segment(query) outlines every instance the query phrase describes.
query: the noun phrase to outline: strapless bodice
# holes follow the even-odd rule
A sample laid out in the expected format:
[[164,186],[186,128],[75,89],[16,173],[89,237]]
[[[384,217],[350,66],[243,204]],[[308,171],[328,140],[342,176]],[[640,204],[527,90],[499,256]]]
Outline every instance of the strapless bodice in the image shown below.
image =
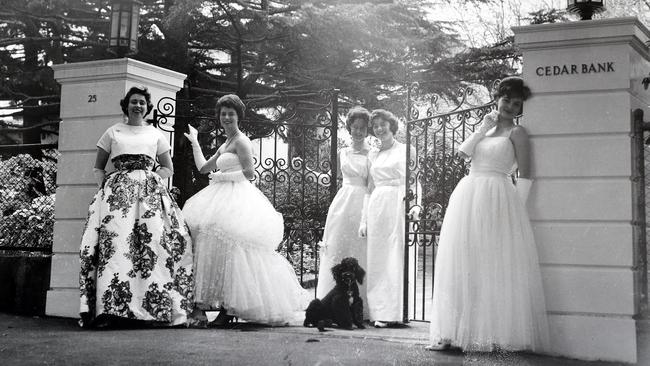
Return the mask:
[[508,136],[497,136],[495,137],[484,137],[476,146],[471,165],[470,172],[476,173],[483,172],[491,172],[509,174],[513,172],[516,163],[514,147]]
[[231,172],[235,171],[242,170],[242,167],[237,154],[230,152],[223,152],[217,159],[216,164],[218,169],[222,172]]

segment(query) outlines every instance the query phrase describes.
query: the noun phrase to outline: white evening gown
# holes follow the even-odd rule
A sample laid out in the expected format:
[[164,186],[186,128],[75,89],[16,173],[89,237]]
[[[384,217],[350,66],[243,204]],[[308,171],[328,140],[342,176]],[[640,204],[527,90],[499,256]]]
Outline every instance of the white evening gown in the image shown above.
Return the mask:
[[[233,315],[248,321],[272,325],[301,324],[310,296],[301,286],[290,263],[276,251],[283,237],[284,228],[282,215],[277,212],[265,196],[249,181],[224,181],[212,183],[189,199],[182,210],[195,246],[195,302],[216,307],[224,307],[229,315]],[[226,152],[217,159],[217,166],[223,172],[230,172],[242,169],[237,154]]]
[[468,351],[491,351],[495,349],[540,351],[546,349],[549,341],[547,319],[540,267],[532,229],[525,206],[518,195],[509,174],[513,171],[516,162],[513,146],[508,136],[486,137],[476,145],[469,175],[463,178],[452,193],[442,227],[435,263],[434,287],[430,329],[430,340],[432,345],[441,340]]
[[[364,196],[367,192],[367,183],[369,163],[366,155],[352,153],[352,148],[344,148],[340,154],[340,163],[343,179],[343,183],[330,205],[322,239],[317,292],[317,297],[322,299],[335,285],[331,271],[332,267],[340,262],[343,258],[350,257],[356,258],[361,266],[366,270],[366,255],[367,247],[365,238],[359,237],[358,233]],[[365,282],[358,287],[364,306],[364,319],[368,313]]]
[[374,321],[395,322],[403,322],[404,270],[405,208],[404,204],[405,192],[406,156],[405,145],[397,142],[390,148],[383,151],[372,150],[368,155],[371,162],[370,174],[374,182],[375,186],[368,203],[367,224],[367,295],[370,320]]

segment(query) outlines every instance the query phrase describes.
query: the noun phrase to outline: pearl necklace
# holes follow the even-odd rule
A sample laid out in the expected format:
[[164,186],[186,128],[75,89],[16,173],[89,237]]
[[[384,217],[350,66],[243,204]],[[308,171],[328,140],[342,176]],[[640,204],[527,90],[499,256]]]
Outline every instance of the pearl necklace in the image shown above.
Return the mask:
[[236,133],[230,137],[227,137],[226,141],[225,142],[225,146],[227,146],[236,138],[240,135],[241,135],[241,132],[238,132]]

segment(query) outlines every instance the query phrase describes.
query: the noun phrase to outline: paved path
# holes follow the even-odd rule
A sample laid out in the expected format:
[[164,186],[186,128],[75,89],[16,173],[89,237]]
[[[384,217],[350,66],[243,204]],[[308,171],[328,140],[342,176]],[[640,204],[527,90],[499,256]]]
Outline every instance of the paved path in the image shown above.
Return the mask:
[[497,353],[491,354],[470,353],[466,354],[457,351],[433,352],[424,350],[429,323],[413,322],[407,328],[355,330],[351,331],[336,330],[320,333],[315,329],[299,327],[270,328],[241,323],[233,329],[151,329],[81,330],[73,319],[24,317],[0,313],[0,365],[246,365],[433,365],[440,366],[463,365],[503,365],[546,366],[555,365],[578,366],[609,366],[618,364],[599,362],[587,362],[528,354]]

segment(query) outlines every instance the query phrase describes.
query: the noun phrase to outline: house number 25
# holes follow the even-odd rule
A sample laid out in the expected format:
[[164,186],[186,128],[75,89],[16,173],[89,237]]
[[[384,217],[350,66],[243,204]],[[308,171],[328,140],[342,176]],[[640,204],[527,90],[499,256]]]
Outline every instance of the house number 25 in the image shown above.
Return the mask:
[[97,96],[94,94],[89,94],[88,97],[88,103],[95,103],[97,100]]

